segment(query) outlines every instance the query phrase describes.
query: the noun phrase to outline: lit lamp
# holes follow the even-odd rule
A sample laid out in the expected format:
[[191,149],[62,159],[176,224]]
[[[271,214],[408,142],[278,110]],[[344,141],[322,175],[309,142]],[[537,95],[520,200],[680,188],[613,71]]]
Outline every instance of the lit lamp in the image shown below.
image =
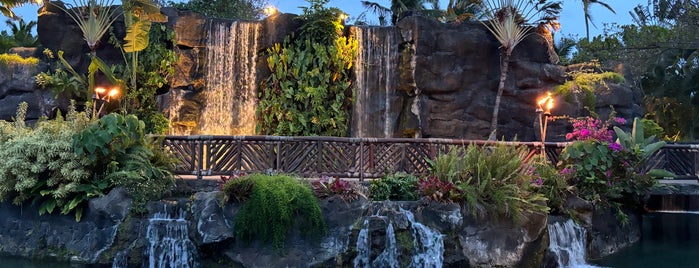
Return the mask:
[[[93,102],[93,118],[98,117],[102,112],[106,103],[109,103],[111,99],[114,99],[119,93],[119,87],[113,87],[108,90],[103,87],[97,87],[94,89]],[[101,102],[99,109],[97,109],[97,102]]]
[[539,99],[537,103],[536,113],[538,114],[540,132],[541,136],[541,152],[543,157],[546,157],[545,148],[545,142],[546,136],[547,124],[551,115],[551,109],[553,108],[554,102],[552,95],[549,91],[546,96]]
[[340,13],[339,18],[340,20],[344,22],[344,20],[345,20],[350,17],[348,15],[344,13]]

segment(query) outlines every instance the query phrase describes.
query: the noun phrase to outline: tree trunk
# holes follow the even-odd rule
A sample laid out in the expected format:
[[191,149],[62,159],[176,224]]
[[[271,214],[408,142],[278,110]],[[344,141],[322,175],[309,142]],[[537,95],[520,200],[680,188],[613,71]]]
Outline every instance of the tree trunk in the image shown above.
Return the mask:
[[501,71],[497,94],[492,117],[490,130],[491,132],[488,139],[491,140],[497,140],[497,129],[499,109],[502,95],[504,90],[506,80],[509,66],[509,59],[511,52],[507,50],[503,52],[503,60],[501,64]]

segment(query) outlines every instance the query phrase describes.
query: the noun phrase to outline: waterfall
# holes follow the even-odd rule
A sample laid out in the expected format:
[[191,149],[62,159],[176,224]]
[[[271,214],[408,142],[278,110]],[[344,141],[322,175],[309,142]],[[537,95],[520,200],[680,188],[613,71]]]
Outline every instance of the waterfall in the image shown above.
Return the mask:
[[355,99],[352,117],[352,137],[394,137],[401,109],[400,104],[400,99],[396,91],[398,86],[400,57],[399,43],[400,37],[398,30],[394,27],[353,27],[354,35],[359,45],[354,67],[355,83]]
[[112,265],[112,268],[127,268],[128,266],[128,251],[119,251],[114,257]]
[[197,256],[197,251],[193,242],[189,239],[188,224],[184,217],[184,209],[179,208],[177,213],[169,212],[156,212],[149,220],[146,236],[148,244],[146,251],[149,267],[154,268],[185,268],[198,267]]
[[256,72],[256,67],[260,22],[228,21],[211,21],[207,43],[207,64],[205,78],[206,83],[205,96],[206,102],[200,117],[199,133],[217,135],[243,135],[255,133],[255,112],[257,99]]
[[[444,247],[443,235],[416,221],[412,212],[400,208],[395,217],[404,216],[409,223],[410,233],[413,241],[412,245],[402,245],[398,242],[393,220],[386,216],[380,216],[376,215],[368,217],[363,223],[363,227],[359,232],[356,245],[357,255],[354,260],[354,268],[379,267],[408,267],[421,268],[426,267],[435,268],[442,267]],[[385,233],[384,250],[371,261],[371,235],[369,230],[370,226],[369,218],[377,218],[381,219],[387,223]],[[404,259],[409,256],[402,256],[398,254],[406,250],[412,251],[412,255],[408,259]],[[412,249],[400,248],[406,246],[412,247]]]
[[556,261],[558,267],[596,267],[585,263],[585,250],[586,230],[569,219],[564,222],[556,222],[548,225],[549,239],[550,241],[549,250],[553,255]]

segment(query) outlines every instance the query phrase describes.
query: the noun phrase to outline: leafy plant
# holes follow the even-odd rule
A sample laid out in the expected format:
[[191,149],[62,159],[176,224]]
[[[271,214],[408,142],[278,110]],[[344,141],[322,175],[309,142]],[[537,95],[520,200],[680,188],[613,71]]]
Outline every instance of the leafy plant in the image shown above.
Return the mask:
[[234,183],[240,180],[251,180],[254,185],[249,199],[244,202],[234,221],[235,234],[239,239],[249,242],[254,239],[271,243],[276,250],[284,250],[286,239],[292,227],[296,226],[304,236],[319,239],[327,230],[318,203],[311,190],[307,185],[292,177],[281,175],[272,176],[259,174],[252,174],[230,182]]
[[39,59],[34,57],[30,57],[24,58],[23,57],[16,54],[12,54],[2,53],[4,54],[0,54],[0,66],[4,66],[5,67],[13,65],[17,65],[35,67],[39,64]]
[[55,120],[38,122],[33,128],[25,126],[24,119],[28,103],[21,103],[14,124],[0,120],[0,156],[4,160],[0,162],[0,200],[6,200],[12,198],[14,204],[19,205],[30,199],[39,206],[39,214],[52,213],[57,207],[63,215],[75,211],[76,220],[80,220],[85,202],[90,198],[102,195],[106,186],[103,180],[93,179],[92,174],[92,163],[89,159],[81,158],[73,152],[72,137],[86,126],[88,120],[87,116],[72,109],[68,114],[66,119],[59,115]]
[[497,143],[487,146],[471,145],[463,149],[455,148],[445,154],[438,155],[436,159],[431,162],[431,175],[445,183],[452,183],[456,189],[449,194],[450,201],[463,202],[470,207],[474,215],[487,211],[495,212],[491,216],[508,216],[520,221],[528,213],[546,213],[550,210],[545,204],[546,198],[533,190],[534,173],[528,169],[530,167],[523,161],[527,153],[527,147],[508,146],[504,144]]
[[335,178],[324,176],[321,178],[310,182],[311,186],[316,197],[322,198],[326,198],[332,196],[340,196],[343,200],[348,201],[352,201],[357,199],[361,194],[357,189],[358,187],[356,183],[345,180],[339,178]]
[[422,178],[418,181],[418,190],[421,196],[423,196],[430,200],[438,202],[451,202],[459,199],[461,194],[452,182],[440,180],[438,176],[433,175]]
[[566,170],[558,171],[555,166],[548,161],[549,160],[539,156],[533,159],[527,164],[529,167],[527,172],[533,172],[534,177],[532,183],[534,193],[535,192],[543,195],[547,200],[547,204],[551,211],[562,213],[564,213],[563,205],[568,196],[570,196],[572,192],[566,178],[567,173],[572,171]]
[[379,179],[372,181],[369,188],[369,194],[372,199],[378,201],[384,200],[407,201],[418,200],[418,195],[417,186],[418,178],[411,174],[403,173],[402,172],[390,175],[386,175]]
[[300,135],[346,136],[348,132],[350,115],[348,110],[352,103],[351,78],[351,69],[358,45],[354,38],[339,37],[343,27],[339,18],[339,9],[322,7],[327,0],[311,1],[311,8],[304,8],[304,14],[300,16],[303,22],[301,33],[295,40],[288,36],[283,44],[276,44],[268,50],[268,63],[271,73],[262,86],[257,113],[259,120],[257,130],[260,134],[297,136]]
[[[614,72],[596,72],[589,69],[585,69],[580,71],[574,71],[567,74],[573,79],[566,82],[562,85],[557,86],[555,89],[556,94],[561,95],[568,100],[570,100],[574,94],[578,93],[582,94],[583,98],[582,103],[587,107],[594,108],[596,101],[595,93],[608,88],[607,82],[618,83],[623,83],[625,80],[621,74]],[[597,63],[590,63],[594,66],[600,67]]]

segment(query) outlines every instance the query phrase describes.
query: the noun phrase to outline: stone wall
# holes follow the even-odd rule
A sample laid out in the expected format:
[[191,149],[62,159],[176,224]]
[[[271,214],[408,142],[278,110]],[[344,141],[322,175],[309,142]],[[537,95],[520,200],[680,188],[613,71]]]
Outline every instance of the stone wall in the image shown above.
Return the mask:
[[[383,120],[389,131],[364,131],[374,137],[428,137],[482,139],[487,137],[499,76],[499,45],[481,23],[473,22],[446,24],[418,16],[403,18],[395,27],[399,34],[394,49],[399,65],[392,69],[396,74],[390,75],[397,78],[385,94],[370,87],[365,95],[370,98],[390,94],[390,103],[374,102],[368,110],[372,113],[358,113],[353,120]],[[506,87],[500,109],[499,134],[510,140],[516,137],[522,141],[538,140],[538,129],[534,107],[537,97],[565,81],[564,68],[555,64],[548,41],[536,32],[526,38],[515,50],[511,58]],[[202,109],[210,101],[205,98],[205,80],[208,30],[213,20],[191,12],[172,9],[162,9],[169,18],[168,26],[176,31],[176,39],[173,48],[179,55],[175,74],[170,82],[170,91],[160,97],[161,109],[171,118],[173,129],[187,129],[199,123]],[[33,76],[41,70],[14,69],[3,70],[0,83],[0,119],[10,120],[19,101],[27,101],[30,105],[29,119],[44,115],[48,116],[59,106],[49,94],[33,85]],[[89,62],[87,48],[74,22],[57,8],[49,6],[43,9],[39,17],[38,32],[43,47],[63,51],[66,58],[78,71],[85,71]],[[262,20],[258,42],[255,83],[259,85],[269,74],[265,54],[266,49],[281,41],[300,26],[293,14],[280,14]],[[618,115],[627,119],[642,115],[642,92],[623,84],[611,84],[608,88],[599,92],[596,110],[604,118],[613,106]],[[567,103],[562,99],[557,99],[557,104],[553,111],[555,115],[581,116],[587,113],[577,101]],[[122,63],[121,54],[109,44],[105,38],[98,47],[97,54],[110,64]],[[548,141],[563,140],[564,134],[570,130],[570,124],[562,120],[550,123]],[[114,34],[122,37],[123,21],[117,20]],[[377,128],[371,124],[366,124],[367,128]],[[362,131],[353,131],[355,136]]]

